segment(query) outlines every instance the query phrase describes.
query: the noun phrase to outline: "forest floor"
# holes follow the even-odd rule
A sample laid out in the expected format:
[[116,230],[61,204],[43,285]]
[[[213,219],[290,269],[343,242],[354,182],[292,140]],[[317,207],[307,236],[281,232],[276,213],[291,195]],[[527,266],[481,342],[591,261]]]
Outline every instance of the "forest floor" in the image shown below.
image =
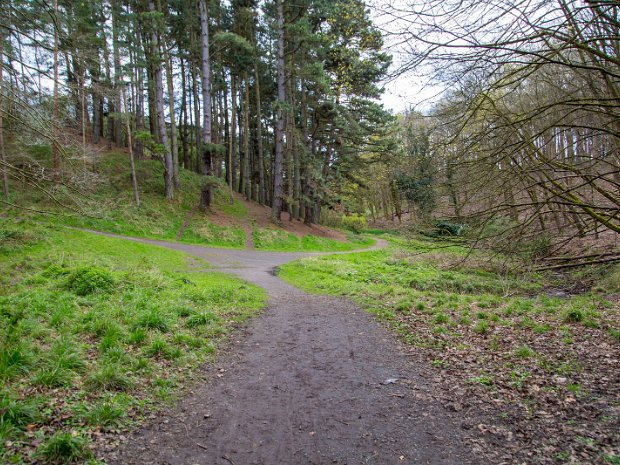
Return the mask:
[[473,251],[457,243],[418,236],[383,235],[390,240],[390,247],[372,252],[304,258],[280,267],[279,277],[311,293],[338,295],[348,297],[373,314],[406,344],[406,350],[436,383],[432,398],[460,418],[462,427],[468,430],[475,451],[486,457],[478,463],[508,464],[620,464],[620,308],[618,304],[619,269],[612,266],[581,271],[575,275],[511,272],[505,266],[504,259],[482,251]]

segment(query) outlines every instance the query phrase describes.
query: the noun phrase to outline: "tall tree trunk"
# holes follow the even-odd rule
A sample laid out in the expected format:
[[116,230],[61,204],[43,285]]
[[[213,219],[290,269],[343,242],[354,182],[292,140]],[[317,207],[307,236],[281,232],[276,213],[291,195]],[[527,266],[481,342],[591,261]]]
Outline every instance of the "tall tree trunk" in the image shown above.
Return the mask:
[[[291,137],[291,141],[293,156],[293,187],[292,191],[293,197],[293,209],[292,213],[293,219],[297,220],[300,218],[301,196],[301,160],[299,146],[302,146],[302,143],[295,147],[296,137]],[[292,116],[291,127],[291,135],[293,135],[295,128],[295,120]],[[291,104],[294,103],[291,97]],[[294,108],[292,104],[290,108]]]
[[244,194],[246,199],[250,200],[251,178],[250,158],[251,158],[249,139],[250,126],[249,125],[250,102],[249,81],[248,74],[246,71],[244,74],[245,87],[244,92],[244,130],[243,134],[244,154],[244,169],[245,173],[244,186]]
[[0,27],[0,159],[3,182],[3,190],[5,197],[9,196],[8,166],[6,159],[4,139],[3,114],[3,94],[4,90],[3,88],[4,84],[3,79],[3,62],[4,64],[3,48],[4,36],[2,27]]
[[[53,88],[53,100],[52,123],[52,135],[53,139],[52,146],[53,174],[53,178],[55,182],[59,182],[61,175],[61,163],[60,154],[58,122],[59,116],[59,87],[58,83],[59,77],[59,64],[58,60],[59,40],[59,36],[57,27],[54,27],[54,35],[53,72],[54,77]],[[54,0],[53,4],[56,23],[58,25],[58,0]]]
[[100,140],[102,117],[102,98],[100,94],[100,71],[98,63],[94,63],[90,73],[91,75],[92,89],[93,111],[92,140],[92,144],[98,145]]
[[256,108],[256,128],[257,150],[258,179],[259,185],[258,201],[262,205],[266,205],[266,182],[265,178],[263,145],[262,126],[262,118],[261,101],[260,84],[258,68],[258,61],[257,61],[254,69]]
[[75,105],[75,109],[77,125],[81,132],[83,138],[85,140],[86,128],[89,123],[85,105],[85,67],[83,62],[80,57],[81,50],[77,49],[73,49],[72,57],[73,67],[76,83],[76,89],[75,96],[76,100]]
[[289,217],[289,221],[292,221],[294,217],[294,205],[296,200],[294,196],[294,173],[295,169],[294,164],[294,148],[293,139],[294,117],[293,112],[294,104],[293,100],[292,83],[293,79],[292,72],[292,58],[289,53],[289,59],[285,63],[288,71],[286,75],[287,93],[287,106],[285,123],[286,139],[285,155],[286,165],[286,196],[288,200],[286,206]]
[[180,62],[181,72],[182,102],[180,116],[180,123],[181,128],[180,133],[183,157],[183,165],[185,169],[189,168],[188,138],[188,134],[187,130],[188,124],[187,86],[184,60],[181,58]]
[[308,111],[307,92],[304,78],[302,77],[300,86],[301,92],[301,112],[302,146],[303,150],[300,162],[301,164],[301,169],[299,177],[301,185],[300,188],[300,202],[299,209],[300,213],[303,217],[305,224],[309,224],[309,220],[306,215],[307,215],[306,203],[307,203],[309,198],[310,170],[308,164],[308,154],[309,150],[308,145],[309,138],[308,129]]
[[195,63],[192,63],[191,69],[192,69],[191,75],[192,81],[192,91],[194,103],[194,157],[192,169],[197,173],[200,173],[201,169],[201,153],[200,148],[201,142],[200,109],[200,105],[198,87],[198,80],[197,71]]
[[229,158],[231,178],[230,179],[230,200],[232,204],[234,200],[233,194],[236,184],[236,170],[237,132],[237,103],[236,99],[237,93],[236,79],[235,75],[231,73],[231,125],[229,150]]
[[[163,64],[157,31],[157,27],[153,27],[151,40],[154,69],[155,91],[157,125],[159,129],[160,142],[164,149],[163,160],[164,172],[165,195],[167,200],[172,200],[174,197],[173,174],[173,167],[172,156],[168,142],[164,108]],[[149,12],[155,13],[155,5],[153,0],[149,0]]]
[[[155,142],[160,143],[160,133],[157,120],[156,103],[155,75],[153,59],[150,52],[145,51],[145,54],[149,57],[147,67],[147,89],[148,107],[149,113],[148,117],[150,134],[151,133]],[[145,47],[149,46],[145,40]]]
[[130,163],[132,184],[133,194],[135,204],[139,207],[140,203],[137,180],[134,157],[132,136],[131,127],[131,117],[127,103],[126,92],[125,94],[124,86],[121,86],[120,90],[122,98],[123,106],[124,106],[126,115],[125,116],[126,128],[128,140],[128,146],[130,157]]
[[[144,117],[145,113],[144,108],[144,70],[138,59],[138,54],[143,51],[141,34],[137,34],[137,46],[134,55],[135,55],[136,77],[136,103],[134,111],[135,111],[135,123],[136,131],[144,131]],[[136,157],[140,160],[143,156],[143,143],[138,139],[135,143],[135,149]]]
[[219,156],[219,151],[220,150],[215,150],[215,146],[219,149],[220,145],[220,124],[218,106],[218,97],[217,92],[211,93],[212,123],[212,141],[214,148],[212,151],[211,162],[212,175],[219,178],[221,175],[221,160]]
[[[209,49],[209,24],[208,9],[206,0],[199,0],[201,35],[201,60],[202,82],[203,112],[202,151],[202,175],[211,176],[213,171],[212,123],[211,77]],[[201,190],[201,206],[205,209],[210,209],[212,198],[211,180],[207,180],[204,184]]]
[[[190,83],[188,83],[188,89],[189,93],[188,98],[188,110],[189,126],[192,130],[188,130],[188,144],[189,148],[188,153],[188,165],[187,169],[193,170],[194,166],[193,161],[193,155],[195,147],[195,137],[196,135],[194,119],[195,116],[193,100],[193,78],[190,71],[190,81],[192,81],[192,87],[190,88]],[[192,66],[190,61],[188,61],[188,65],[191,70]]]
[[232,186],[232,177],[231,146],[232,140],[230,134],[230,124],[228,102],[228,87],[226,83],[226,78],[224,69],[222,67],[222,80],[224,84],[223,94],[224,118],[224,140],[228,142],[226,149],[226,159],[225,163],[226,167],[226,179],[229,185],[229,187]]
[[246,180],[245,163],[245,154],[243,150],[243,136],[244,132],[243,115],[244,111],[243,80],[241,76],[238,76],[237,85],[238,83],[238,92],[235,97],[238,99],[237,118],[238,138],[235,140],[238,141],[238,150],[234,151],[238,154],[238,163],[239,179],[237,187],[237,192],[240,194],[244,194]]
[[104,58],[106,82],[106,86],[105,90],[108,114],[107,117],[107,136],[106,134],[107,142],[107,149],[111,150],[114,137],[114,125],[113,112],[116,112],[112,98],[110,96],[111,85],[112,79],[110,67],[110,53],[105,32],[103,35],[104,53]]
[[[307,177],[305,181],[305,203],[304,224],[309,225],[314,221],[312,204],[313,205],[312,198],[313,200],[313,192],[310,175],[310,170],[308,170]],[[316,156],[316,139],[313,138],[310,143],[310,156],[313,160]]]
[[172,58],[171,53],[167,53],[167,60],[166,58],[167,69],[166,73],[169,98],[169,113],[171,129],[171,146],[173,175],[173,184],[175,189],[179,190],[181,186],[180,181],[179,172],[178,139],[174,101],[173,67]]
[[[122,71],[121,66],[119,39],[118,29],[119,29],[120,0],[112,0],[112,42],[113,50],[114,72],[114,106],[116,110],[120,112],[121,103],[121,83],[120,83]],[[124,145],[122,135],[122,119],[113,116],[112,120],[113,126],[113,138],[116,145],[120,147]]]
[[282,106],[286,103],[285,76],[284,49],[284,15],[283,0],[277,0],[277,15],[278,35],[277,58],[277,79],[278,99],[277,118],[275,132],[275,157],[273,169],[273,186],[272,219],[276,223],[281,223],[282,198],[283,194],[282,189],[282,172],[284,145],[284,114]]

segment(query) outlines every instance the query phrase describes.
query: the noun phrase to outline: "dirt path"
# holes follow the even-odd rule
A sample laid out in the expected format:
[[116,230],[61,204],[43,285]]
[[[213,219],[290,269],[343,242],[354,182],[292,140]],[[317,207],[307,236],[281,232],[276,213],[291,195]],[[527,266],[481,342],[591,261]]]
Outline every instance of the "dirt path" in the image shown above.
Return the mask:
[[246,249],[253,249],[255,248],[253,238],[253,229],[251,225],[249,219],[245,218],[241,220],[241,226],[244,231],[246,235]]
[[248,327],[245,335],[238,335],[230,354],[221,358],[206,376],[204,384],[198,385],[172,410],[165,413],[131,435],[121,447],[105,454],[109,464],[211,465],[396,464],[422,464],[461,465],[477,463],[470,451],[457,413],[449,411],[433,398],[434,388],[430,373],[424,373],[425,367],[413,363],[390,334],[368,314],[343,298],[309,295],[286,284],[273,274],[274,267],[307,254],[211,249],[189,245],[148,240],[139,240],[176,249],[206,259],[217,269],[233,273],[268,290],[270,299],[268,309]]

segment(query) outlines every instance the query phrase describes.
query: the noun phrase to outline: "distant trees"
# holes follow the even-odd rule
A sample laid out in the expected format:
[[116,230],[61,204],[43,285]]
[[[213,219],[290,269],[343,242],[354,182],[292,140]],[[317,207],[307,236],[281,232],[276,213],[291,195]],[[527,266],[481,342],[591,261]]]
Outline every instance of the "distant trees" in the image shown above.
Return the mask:
[[386,112],[373,101],[380,95],[378,85],[391,59],[381,51],[381,35],[370,21],[363,0],[301,0],[297,2],[234,0],[229,4],[213,0],[105,0],[89,2],[58,0],[51,3],[26,1],[9,1],[0,18],[3,75],[8,77],[2,86],[4,128],[10,147],[2,167],[7,177],[22,175],[16,155],[26,143],[25,134],[51,147],[50,158],[25,163],[31,175],[51,183],[61,182],[61,168],[73,144],[80,145],[85,167],[96,170],[96,145],[105,142],[108,148],[127,149],[130,143],[133,156],[161,159],[164,176],[164,195],[171,200],[179,188],[182,169],[190,169],[206,175],[199,204],[207,210],[211,205],[214,177],[220,177],[248,199],[272,206],[274,220],[280,221],[281,211],[309,223],[319,221],[322,205],[331,205],[346,174],[389,121]]
[[399,21],[408,58],[402,64],[402,70],[425,70],[435,82],[443,82],[448,90],[428,119],[434,128],[431,137],[440,193],[449,198],[455,217],[491,222],[505,218],[511,226],[507,231],[507,243],[548,237],[559,247],[569,240],[620,232],[620,88],[619,5],[615,2],[588,0],[584,2],[563,1],[450,1],[426,0],[399,7],[392,5],[383,7],[383,13]]

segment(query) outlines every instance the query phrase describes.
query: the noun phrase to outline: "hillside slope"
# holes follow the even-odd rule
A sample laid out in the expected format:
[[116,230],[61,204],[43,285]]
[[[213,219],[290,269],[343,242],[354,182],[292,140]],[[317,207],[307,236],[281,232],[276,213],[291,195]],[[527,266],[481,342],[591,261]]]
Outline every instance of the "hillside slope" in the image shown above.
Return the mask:
[[[74,174],[67,170],[65,174],[65,185],[50,189],[39,188],[25,181],[20,184],[12,183],[9,205],[4,205],[0,212],[5,217],[26,217],[46,222],[140,237],[172,240],[215,247],[235,248],[254,247],[265,250],[302,251],[341,251],[365,247],[373,242],[369,239],[317,225],[308,226],[299,221],[290,221],[285,213],[281,227],[270,222],[270,209],[244,199],[234,192],[231,202],[231,194],[226,185],[218,182],[214,190],[215,194],[212,210],[206,213],[197,208],[202,177],[188,170],[181,170],[181,189],[175,193],[175,200],[165,202],[163,184],[163,167],[158,160],[145,159],[136,161],[141,205],[137,208],[133,202],[128,154],[120,152],[109,152],[102,156],[93,170],[85,171],[82,166],[76,168]],[[36,159],[37,154],[34,150],[30,155]]]

